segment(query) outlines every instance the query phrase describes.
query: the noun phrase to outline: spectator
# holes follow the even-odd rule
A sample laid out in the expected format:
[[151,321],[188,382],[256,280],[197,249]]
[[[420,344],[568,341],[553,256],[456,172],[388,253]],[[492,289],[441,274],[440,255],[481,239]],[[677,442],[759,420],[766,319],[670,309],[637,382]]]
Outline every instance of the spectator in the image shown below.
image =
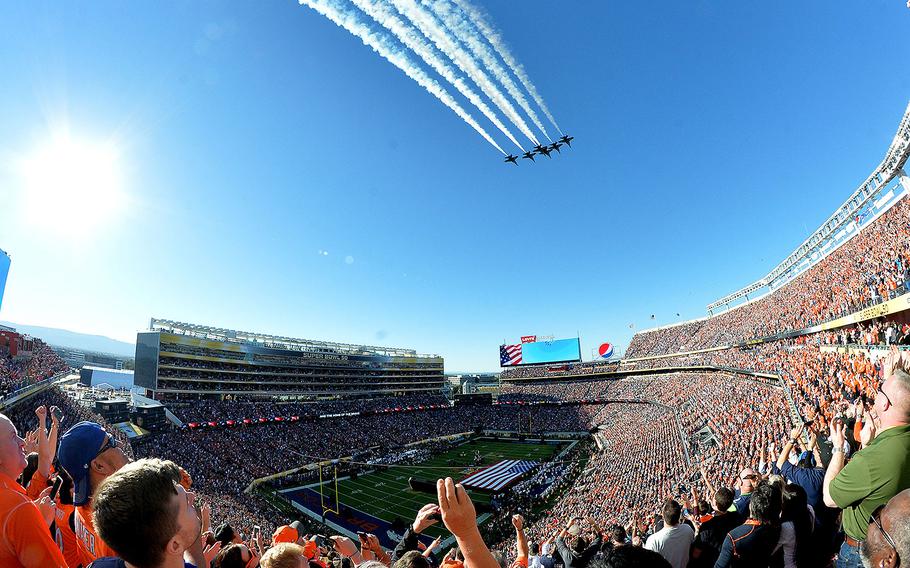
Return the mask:
[[799,568],[811,566],[811,553],[814,547],[812,542],[813,522],[809,512],[805,490],[800,486],[792,483],[786,485],[782,495],[783,497],[781,517],[781,531],[775,553],[779,553],[784,568]]
[[695,537],[694,531],[690,525],[681,522],[682,507],[678,502],[669,498],[662,507],[662,519],[664,524],[663,528],[650,536],[645,544],[645,548],[658,553],[675,568],[684,568],[688,565],[690,549]]
[[511,564],[512,568],[528,568],[529,564],[529,548],[527,538],[523,528],[524,518],[517,514],[512,516],[512,523],[515,528],[516,534],[516,539],[517,555],[516,560]]
[[737,513],[730,511],[734,498],[733,491],[727,488],[721,488],[715,491],[712,501],[713,513],[712,517],[700,525],[691,549],[689,568],[712,568],[715,564],[727,535],[730,531],[741,523]]
[[101,482],[127,464],[129,460],[115,437],[109,434],[98,424],[93,422],[83,421],[73,426],[61,437],[58,457],[61,465],[74,482],[74,496],[73,501],[76,508],[75,531],[84,558],[88,561],[105,556],[116,556],[115,552],[95,531],[92,518],[94,492]]
[[738,482],[739,486],[736,491],[737,495],[734,500],[734,505],[738,514],[743,519],[747,518],[749,514],[749,504],[753,490],[761,478],[752,468],[746,468],[738,475]]
[[730,531],[723,543],[715,568],[727,568],[731,567],[742,568],[764,568],[768,566],[772,555],[780,537],[779,521],[782,501],[782,495],[777,485],[766,482],[759,482],[752,494],[749,504],[750,517],[744,523]]
[[901,354],[894,348],[884,364],[884,381],[877,389],[874,408],[880,422],[879,433],[872,432],[873,439],[846,464],[844,455],[845,429],[843,421],[833,421],[830,428],[830,439],[833,444],[833,454],[824,479],[824,501],[827,506],[842,508],[842,520],[845,537],[838,560],[838,567],[859,567],[861,563],[859,547],[866,538],[868,520],[874,511],[899,492],[910,487],[910,375],[904,369]]
[[[580,532],[580,528],[575,522],[583,519],[579,517],[574,517],[569,520],[564,528],[557,537],[555,542],[557,550],[562,558],[565,568],[585,568],[593,557],[599,550],[602,543],[601,528],[591,517],[585,519],[593,530],[595,535],[593,541],[589,542]],[[565,538],[567,534],[572,534],[574,538],[571,547],[567,544]]]
[[304,548],[295,543],[285,542],[273,545],[270,549],[265,552],[260,561],[261,568],[308,568],[308,561],[304,553]]
[[670,568],[671,565],[659,554],[653,551],[636,546],[624,546],[618,548],[611,554],[602,560],[598,559],[594,559],[589,566],[592,568]]
[[863,543],[861,553],[865,566],[884,567],[892,568],[905,564],[910,557],[910,490],[904,490],[889,500],[887,504],[876,509],[870,517],[867,529],[867,538]]
[[798,426],[791,431],[787,442],[782,449],[775,466],[785,478],[803,488],[807,497],[808,504],[817,510],[823,505],[822,498],[822,493],[825,470],[817,462],[813,450],[815,446],[816,437],[813,431],[809,444],[812,449],[808,449],[800,454],[796,466],[790,463],[788,458],[794,445],[798,442],[804,426]]
[[119,565],[128,568],[166,568],[183,566],[185,559],[198,568],[206,565],[201,538],[201,522],[195,507],[195,494],[186,491],[180,482],[180,469],[172,462],[154,459],[144,459],[123,466],[107,477],[98,487],[93,501],[93,522],[98,534],[117,553],[118,561],[106,560],[94,562],[89,568],[105,568]]
[[27,464],[24,443],[12,422],[4,415],[0,413],[0,566],[15,568],[65,568],[67,564],[63,554],[52,539],[48,528],[56,513],[55,503],[49,498],[50,488],[43,490],[38,503],[33,502],[27,497],[25,489],[14,480],[22,474]]

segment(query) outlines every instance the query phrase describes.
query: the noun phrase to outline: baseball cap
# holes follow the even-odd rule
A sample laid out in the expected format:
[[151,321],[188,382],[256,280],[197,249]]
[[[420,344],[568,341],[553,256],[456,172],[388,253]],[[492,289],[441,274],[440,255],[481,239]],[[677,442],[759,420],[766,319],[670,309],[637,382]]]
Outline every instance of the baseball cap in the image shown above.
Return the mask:
[[277,528],[272,537],[273,544],[284,543],[296,543],[299,538],[299,534],[296,528],[286,525],[284,525]]
[[89,465],[98,456],[99,452],[106,440],[110,440],[110,444],[115,444],[112,437],[98,424],[90,421],[84,421],[76,424],[64,433],[60,441],[58,452],[58,460],[60,464],[72,478],[74,485],[74,505],[79,506],[83,505],[88,501],[89,485]]

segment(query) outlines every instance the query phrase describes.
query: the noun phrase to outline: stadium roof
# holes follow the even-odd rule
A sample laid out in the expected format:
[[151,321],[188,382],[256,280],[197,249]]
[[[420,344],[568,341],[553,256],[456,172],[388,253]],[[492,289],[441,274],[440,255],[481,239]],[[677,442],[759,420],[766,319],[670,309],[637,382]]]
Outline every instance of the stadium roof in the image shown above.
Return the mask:
[[258,344],[264,346],[299,351],[321,350],[352,355],[370,355],[379,354],[389,356],[439,358],[434,354],[418,354],[415,350],[339,343],[271,335],[258,333],[225,329],[155,318],[151,318],[150,329],[154,331],[164,331],[211,340],[235,343]]
[[[906,179],[906,174],[901,171],[910,154],[910,104],[908,104],[897,131],[882,161],[868,177],[838,209],[794,251],[764,277],[753,283],[708,305],[709,312],[738,300],[772,284],[781,277],[791,276],[791,271],[815,252],[840,230],[853,221],[855,214],[868,205],[881,191],[889,183],[899,175]],[[910,185],[910,181],[904,183]]]

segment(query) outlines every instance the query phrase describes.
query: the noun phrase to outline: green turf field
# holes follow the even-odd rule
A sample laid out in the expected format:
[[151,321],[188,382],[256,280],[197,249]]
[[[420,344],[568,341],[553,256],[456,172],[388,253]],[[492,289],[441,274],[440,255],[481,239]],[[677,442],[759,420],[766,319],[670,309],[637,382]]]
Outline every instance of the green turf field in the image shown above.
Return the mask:
[[[408,466],[391,466],[387,471],[376,471],[359,476],[357,480],[341,479],[337,482],[338,501],[344,506],[361,511],[389,523],[400,517],[406,524],[412,522],[416,513],[424,504],[437,501],[434,495],[412,491],[408,486],[408,477],[431,481],[448,476],[460,481],[479,469],[506,459],[521,459],[547,462],[567,444],[508,441],[481,439],[453,448],[418,465]],[[326,505],[334,504],[335,480],[324,480],[322,486],[315,484],[306,487],[324,495]],[[489,503],[489,495],[481,491],[469,491],[476,502]],[[435,526],[425,533],[433,538],[445,531]],[[473,466],[475,454],[478,450],[481,455],[481,463]],[[456,465],[448,465],[450,460]]]

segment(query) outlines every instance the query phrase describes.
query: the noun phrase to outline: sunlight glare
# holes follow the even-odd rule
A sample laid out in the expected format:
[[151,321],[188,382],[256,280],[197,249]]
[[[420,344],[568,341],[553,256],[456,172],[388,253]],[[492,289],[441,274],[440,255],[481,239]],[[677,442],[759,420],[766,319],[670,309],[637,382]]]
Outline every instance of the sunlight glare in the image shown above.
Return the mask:
[[58,136],[49,144],[39,149],[23,162],[23,176],[26,207],[29,217],[35,222],[43,225],[77,223],[80,231],[101,223],[118,209],[122,198],[117,153],[113,145],[73,139],[68,136]]

